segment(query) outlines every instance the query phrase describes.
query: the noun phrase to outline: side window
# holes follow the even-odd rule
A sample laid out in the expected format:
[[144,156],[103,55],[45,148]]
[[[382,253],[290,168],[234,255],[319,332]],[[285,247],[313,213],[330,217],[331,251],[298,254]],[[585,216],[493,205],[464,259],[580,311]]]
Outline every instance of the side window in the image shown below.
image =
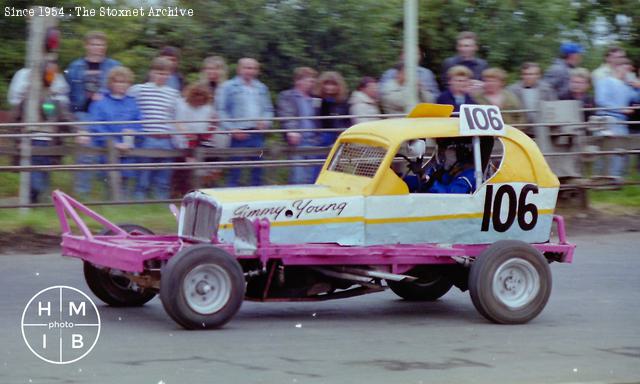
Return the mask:
[[[414,140],[407,142],[402,145],[394,163],[394,170],[406,182],[411,193],[432,193],[465,194],[474,193],[476,188],[476,175],[474,156],[474,148],[471,137],[445,137],[424,140],[417,146]],[[503,149],[499,139],[489,136],[480,137],[480,152],[482,183],[485,182],[495,174],[499,168],[502,160]]]
[[492,149],[484,148],[482,153],[482,157],[484,169],[483,170],[483,182],[485,182],[492,178],[495,174],[499,170],[503,160],[504,156],[504,147],[500,138],[493,139],[493,144]]
[[[434,141],[430,139],[418,139],[404,142],[400,147],[396,155],[392,165],[392,168],[397,175],[402,178],[413,174],[411,164],[420,164],[424,167],[430,162],[435,152],[436,146]],[[424,149],[420,148],[424,145]],[[418,143],[419,140],[422,143]]]

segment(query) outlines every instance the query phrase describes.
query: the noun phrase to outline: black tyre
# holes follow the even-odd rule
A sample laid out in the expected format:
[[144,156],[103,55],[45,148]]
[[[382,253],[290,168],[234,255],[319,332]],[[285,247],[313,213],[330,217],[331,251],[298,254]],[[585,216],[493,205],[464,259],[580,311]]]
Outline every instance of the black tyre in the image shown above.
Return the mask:
[[[123,223],[125,224],[116,224],[121,228],[128,233],[134,235],[154,235],[154,232],[147,228],[143,226],[135,224]],[[102,235],[109,235],[113,234],[113,231],[106,229],[99,234]]]
[[469,288],[472,301],[479,313],[492,322],[504,324],[520,324],[525,323],[536,317],[544,308],[549,298],[552,287],[552,280],[550,268],[548,262],[540,252],[527,243],[513,240],[505,240],[497,242],[490,246],[477,258],[471,267],[469,279]]
[[229,321],[239,310],[245,295],[245,280],[242,268],[235,258],[223,250],[207,243],[186,248],[170,259],[163,268],[160,286],[160,298],[167,314],[180,325],[187,329],[208,329],[220,327]]
[[435,301],[447,293],[454,284],[448,275],[448,271],[446,266],[435,266],[430,266],[418,267],[413,269],[407,273],[408,275],[418,277],[418,280],[410,282],[403,282],[387,281],[389,288],[397,295],[405,300],[414,301]]
[[[86,261],[84,263],[84,274],[87,284],[92,292],[101,300],[109,305],[119,307],[126,307],[139,306],[143,305],[155,297],[156,293],[152,290],[140,288],[135,288],[131,281],[125,276],[115,271],[98,267]],[[129,233],[135,235],[147,235],[154,233],[146,228],[135,224],[124,224],[119,226]],[[101,235],[106,235],[111,234],[111,231],[102,231]]]

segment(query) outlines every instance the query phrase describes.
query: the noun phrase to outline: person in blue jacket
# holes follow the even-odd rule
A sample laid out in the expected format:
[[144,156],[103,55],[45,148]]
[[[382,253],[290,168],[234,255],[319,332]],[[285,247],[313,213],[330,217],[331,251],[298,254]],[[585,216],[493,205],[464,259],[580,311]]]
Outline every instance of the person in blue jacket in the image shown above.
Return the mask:
[[455,138],[451,139],[437,139],[438,150],[435,161],[435,166],[427,170],[425,177],[426,180],[421,189],[422,192],[431,193],[470,194],[475,192],[476,183],[473,156],[472,146],[469,138]]
[[[89,116],[91,121],[99,121],[105,123],[90,126],[89,133],[123,133],[141,131],[141,125],[137,123],[123,124],[111,124],[107,122],[126,121],[136,121],[141,120],[141,114],[135,98],[125,94],[133,82],[133,73],[128,68],[120,66],[111,70],[108,76],[108,89],[99,100],[92,103],[89,108]],[[99,136],[85,137],[85,144],[97,148],[105,148],[109,140],[113,140],[115,148],[122,152],[135,148],[135,136],[116,136]],[[125,199],[133,197],[134,182],[137,177],[137,171],[125,170],[121,172],[122,195]],[[81,172],[77,179],[79,192],[86,194],[90,192],[93,175],[87,172]],[[135,163],[135,158],[125,156],[120,158],[120,163]],[[97,161],[105,164],[105,156],[100,156]]]

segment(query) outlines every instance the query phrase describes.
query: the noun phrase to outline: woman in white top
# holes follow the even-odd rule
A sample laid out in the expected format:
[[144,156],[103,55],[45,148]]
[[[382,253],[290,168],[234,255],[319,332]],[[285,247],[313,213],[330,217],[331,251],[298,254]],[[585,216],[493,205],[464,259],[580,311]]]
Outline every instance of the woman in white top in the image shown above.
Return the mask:
[[353,124],[356,124],[369,121],[373,121],[379,119],[378,117],[364,117],[366,116],[377,115],[381,114],[378,102],[379,96],[379,92],[378,81],[371,77],[364,77],[361,81],[356,91],[353,92],[349,100],[350,108],[349,110],[351,115],[362,116],[352,118]]
[[[215,118],[215,110],[212,103],[213,96],[206,84],[198,83],[190,85],[186,88],[183,94],[183,98],[178,101],[176,109],[176,119],[180,121],[198,121],[196,122],[189,122],[177,123],[177,127],[178,131],[189,132],[198,132],[205,133],[210,131],[214,128],[208,120]],[[202,144],[207,144],[207,137],[193,134],[188,135],[174,136],[176,147],[184,149],[197,147],[199,143],[199,139],[204,139]]]
[[[178,101],[176,108],[176,119],[179,121],[191,121],[176,123],[177,130],[183,132],[197,132],[184,135],[179,135],[173,136],[174,144],[177,148],[184,149],[191,149],[200,146],[215,146],[215,135],[208,134],[217,128],[209,121],[216,118],[215,109],[212,102],[213,96],[207,84],[202,82],[190,85],[184,90],[182,98]],[[182,195],[191,189],[191,184],[192,172],[189,170],[175,171],[172,183],[172,189],[175,195]],[[194,156],[188,156],[185,161],[190,162],[195,161]]]

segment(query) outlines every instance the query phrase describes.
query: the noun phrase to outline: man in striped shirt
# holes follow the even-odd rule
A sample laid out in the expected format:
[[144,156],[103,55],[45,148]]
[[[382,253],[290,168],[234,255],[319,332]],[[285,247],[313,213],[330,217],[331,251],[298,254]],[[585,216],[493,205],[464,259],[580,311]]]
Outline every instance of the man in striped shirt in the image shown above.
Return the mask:
[[[150,81],[144,84],[138,84],[130,88],[128,94],[136,98],[143,120],[175,120],[175,113],[177,102],[180,96],[178,91],[166,85],[168,79],[171,73],[172,63],[164,57],[157,57],[152,63],[149,77]],[[141,199],[152,195],[159,199],[169,199],[172,170],[168,169],[155,169],[141,171],[136,188],[136,198]],[[160,123],[143,124],[143,132],[154,132],[158,135],[141,137],[140,143],[137,147],[148,149],[160,149],[169,150],[174,149],[172,138],[168,133],[174,132],[176,129],[173,123],[158,122]],[[153,162],[157,163],[174,162],[172,158],[143,158],[142,162]]]

